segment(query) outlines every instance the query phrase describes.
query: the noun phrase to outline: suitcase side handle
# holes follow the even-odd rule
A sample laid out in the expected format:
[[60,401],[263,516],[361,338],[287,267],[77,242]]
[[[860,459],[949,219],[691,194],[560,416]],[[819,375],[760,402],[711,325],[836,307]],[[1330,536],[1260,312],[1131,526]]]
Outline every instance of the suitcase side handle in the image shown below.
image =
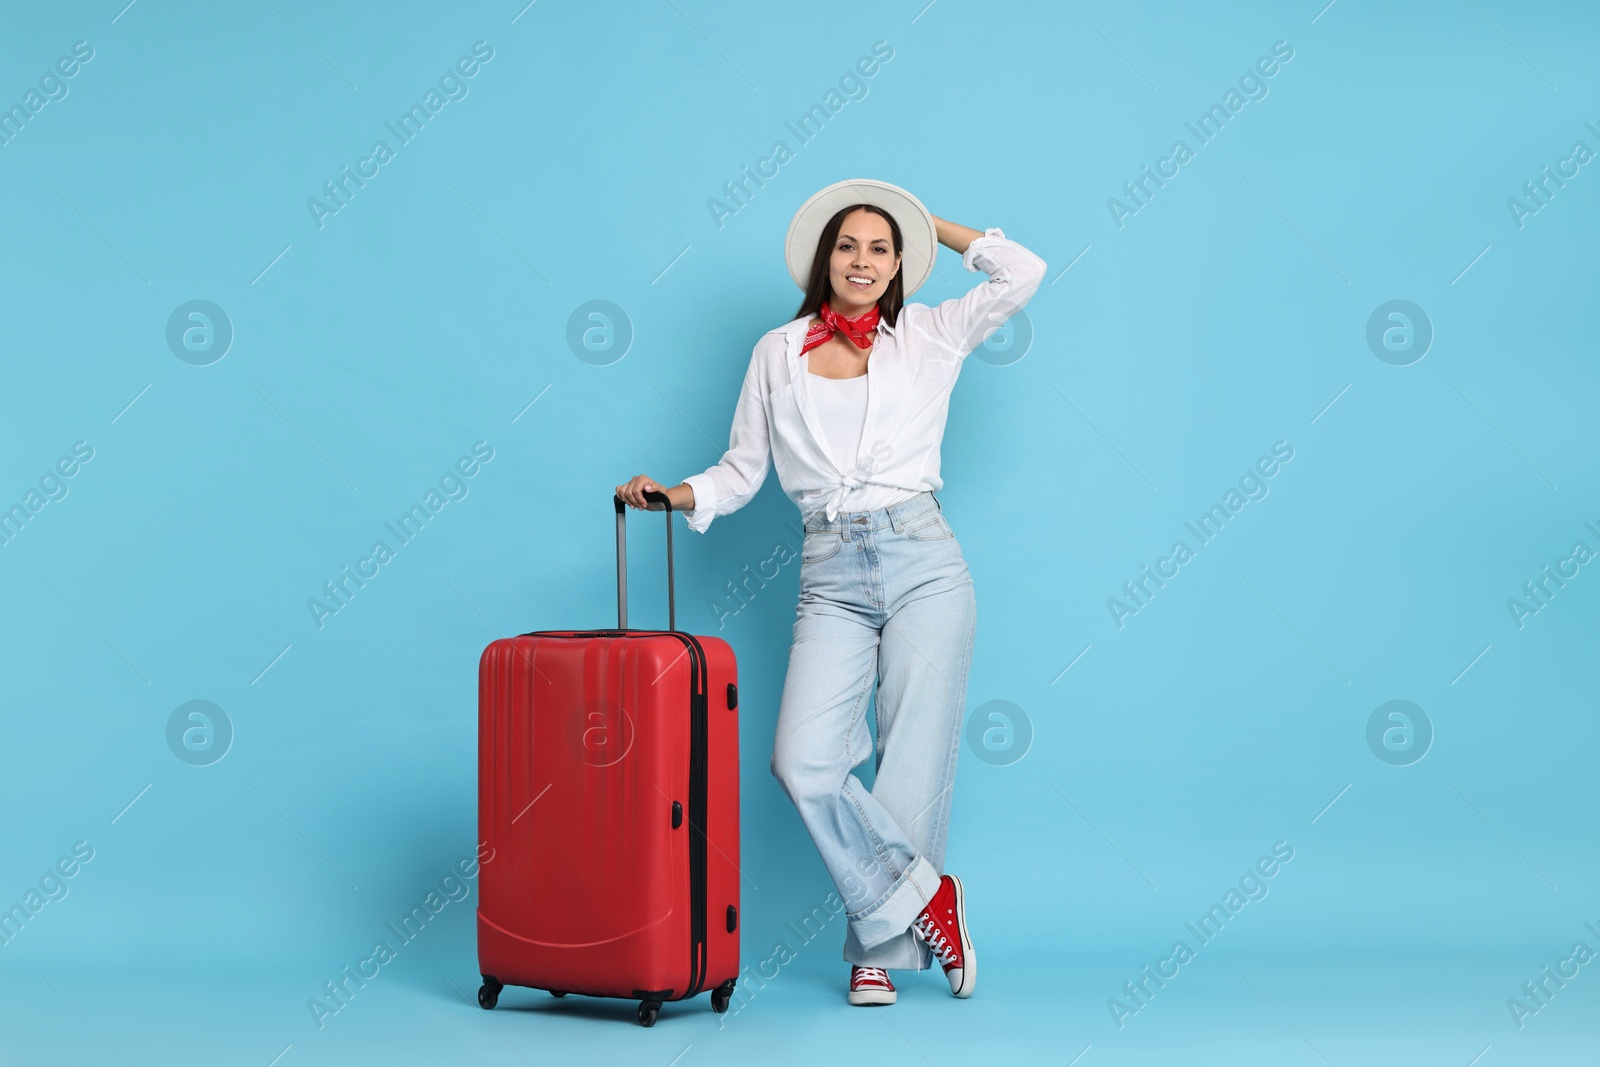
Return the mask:
[[[617,569],[618,593],[618,630],[627,629],[626,546],[626,505],[619,495],[614,494],[614,505],[616,517]],[[669,611],[669,630],[675,630],[675,597],[674,593],[672,505],[667,493],[656,491],[646,491],[644,495],[647,502],[646,510],[662,510],[666,512],[667,530],[667,568]]]

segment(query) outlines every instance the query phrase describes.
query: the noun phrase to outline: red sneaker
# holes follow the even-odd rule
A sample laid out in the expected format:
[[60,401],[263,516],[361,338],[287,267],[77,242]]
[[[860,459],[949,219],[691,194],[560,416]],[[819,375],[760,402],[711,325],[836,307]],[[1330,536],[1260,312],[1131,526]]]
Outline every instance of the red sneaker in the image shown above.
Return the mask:
[[848,1002],[853,1005],[886,1005],[896,1003],[897,993],[885,969],[875,967],[852,965]]
[[934,896],[919,914],[911,927],[930,948],[941,963],[954,996],[966,998],[972,994],[976,979],[976,960],[964,913],[964,896],[961,882],[954,875],[941,875],[939,886]]

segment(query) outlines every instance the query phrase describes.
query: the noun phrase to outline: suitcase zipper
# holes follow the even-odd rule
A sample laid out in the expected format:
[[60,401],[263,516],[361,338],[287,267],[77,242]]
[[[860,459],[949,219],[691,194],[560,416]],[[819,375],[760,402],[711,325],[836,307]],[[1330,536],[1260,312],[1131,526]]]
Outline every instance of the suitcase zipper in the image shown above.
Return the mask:
[[704,987],[708,965],[706,935],[707,884],[706,823],[708,800],[708,684],[704,652],[697,641],[690,635],[689,642],[698,658],[700,675],[699,694],[691,697],[690,842],[691,902],[691,980],[685,996],[695,996]]

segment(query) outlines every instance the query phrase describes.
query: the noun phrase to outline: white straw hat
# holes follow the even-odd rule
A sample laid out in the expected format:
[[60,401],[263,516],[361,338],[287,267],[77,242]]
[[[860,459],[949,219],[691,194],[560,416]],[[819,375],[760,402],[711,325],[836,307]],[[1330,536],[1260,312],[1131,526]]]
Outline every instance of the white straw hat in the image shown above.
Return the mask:
[[791,277],[803,291],[807,288],[819,239],[825,225],[838,211],[852,205],[865,203],[880,207],[894,218],[902,237],[900,273],[905,296],[909,297],[931,274],[937,249],[937,232],[931,215],[921,202],[907,190],[883,181],[862,178],[841,181],[823,188],[806,200],[793,217],[785,239],[785,255]]

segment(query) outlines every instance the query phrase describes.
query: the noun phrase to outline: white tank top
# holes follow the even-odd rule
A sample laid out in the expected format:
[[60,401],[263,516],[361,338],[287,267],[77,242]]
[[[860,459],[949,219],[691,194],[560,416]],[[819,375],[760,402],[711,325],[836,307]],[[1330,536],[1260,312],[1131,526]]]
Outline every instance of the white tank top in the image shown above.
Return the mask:
[[[821,420],[829,448],[844,466],[846,473],[858,477],[856,459],[859,455],[867,405],[869,368],[868,373],[851,378],[835,379],[807,372],[816,409]],[[848,491],[841,505],[842,511],[869,511],[887,507],[915,495],[917,491],[869,483]]]

